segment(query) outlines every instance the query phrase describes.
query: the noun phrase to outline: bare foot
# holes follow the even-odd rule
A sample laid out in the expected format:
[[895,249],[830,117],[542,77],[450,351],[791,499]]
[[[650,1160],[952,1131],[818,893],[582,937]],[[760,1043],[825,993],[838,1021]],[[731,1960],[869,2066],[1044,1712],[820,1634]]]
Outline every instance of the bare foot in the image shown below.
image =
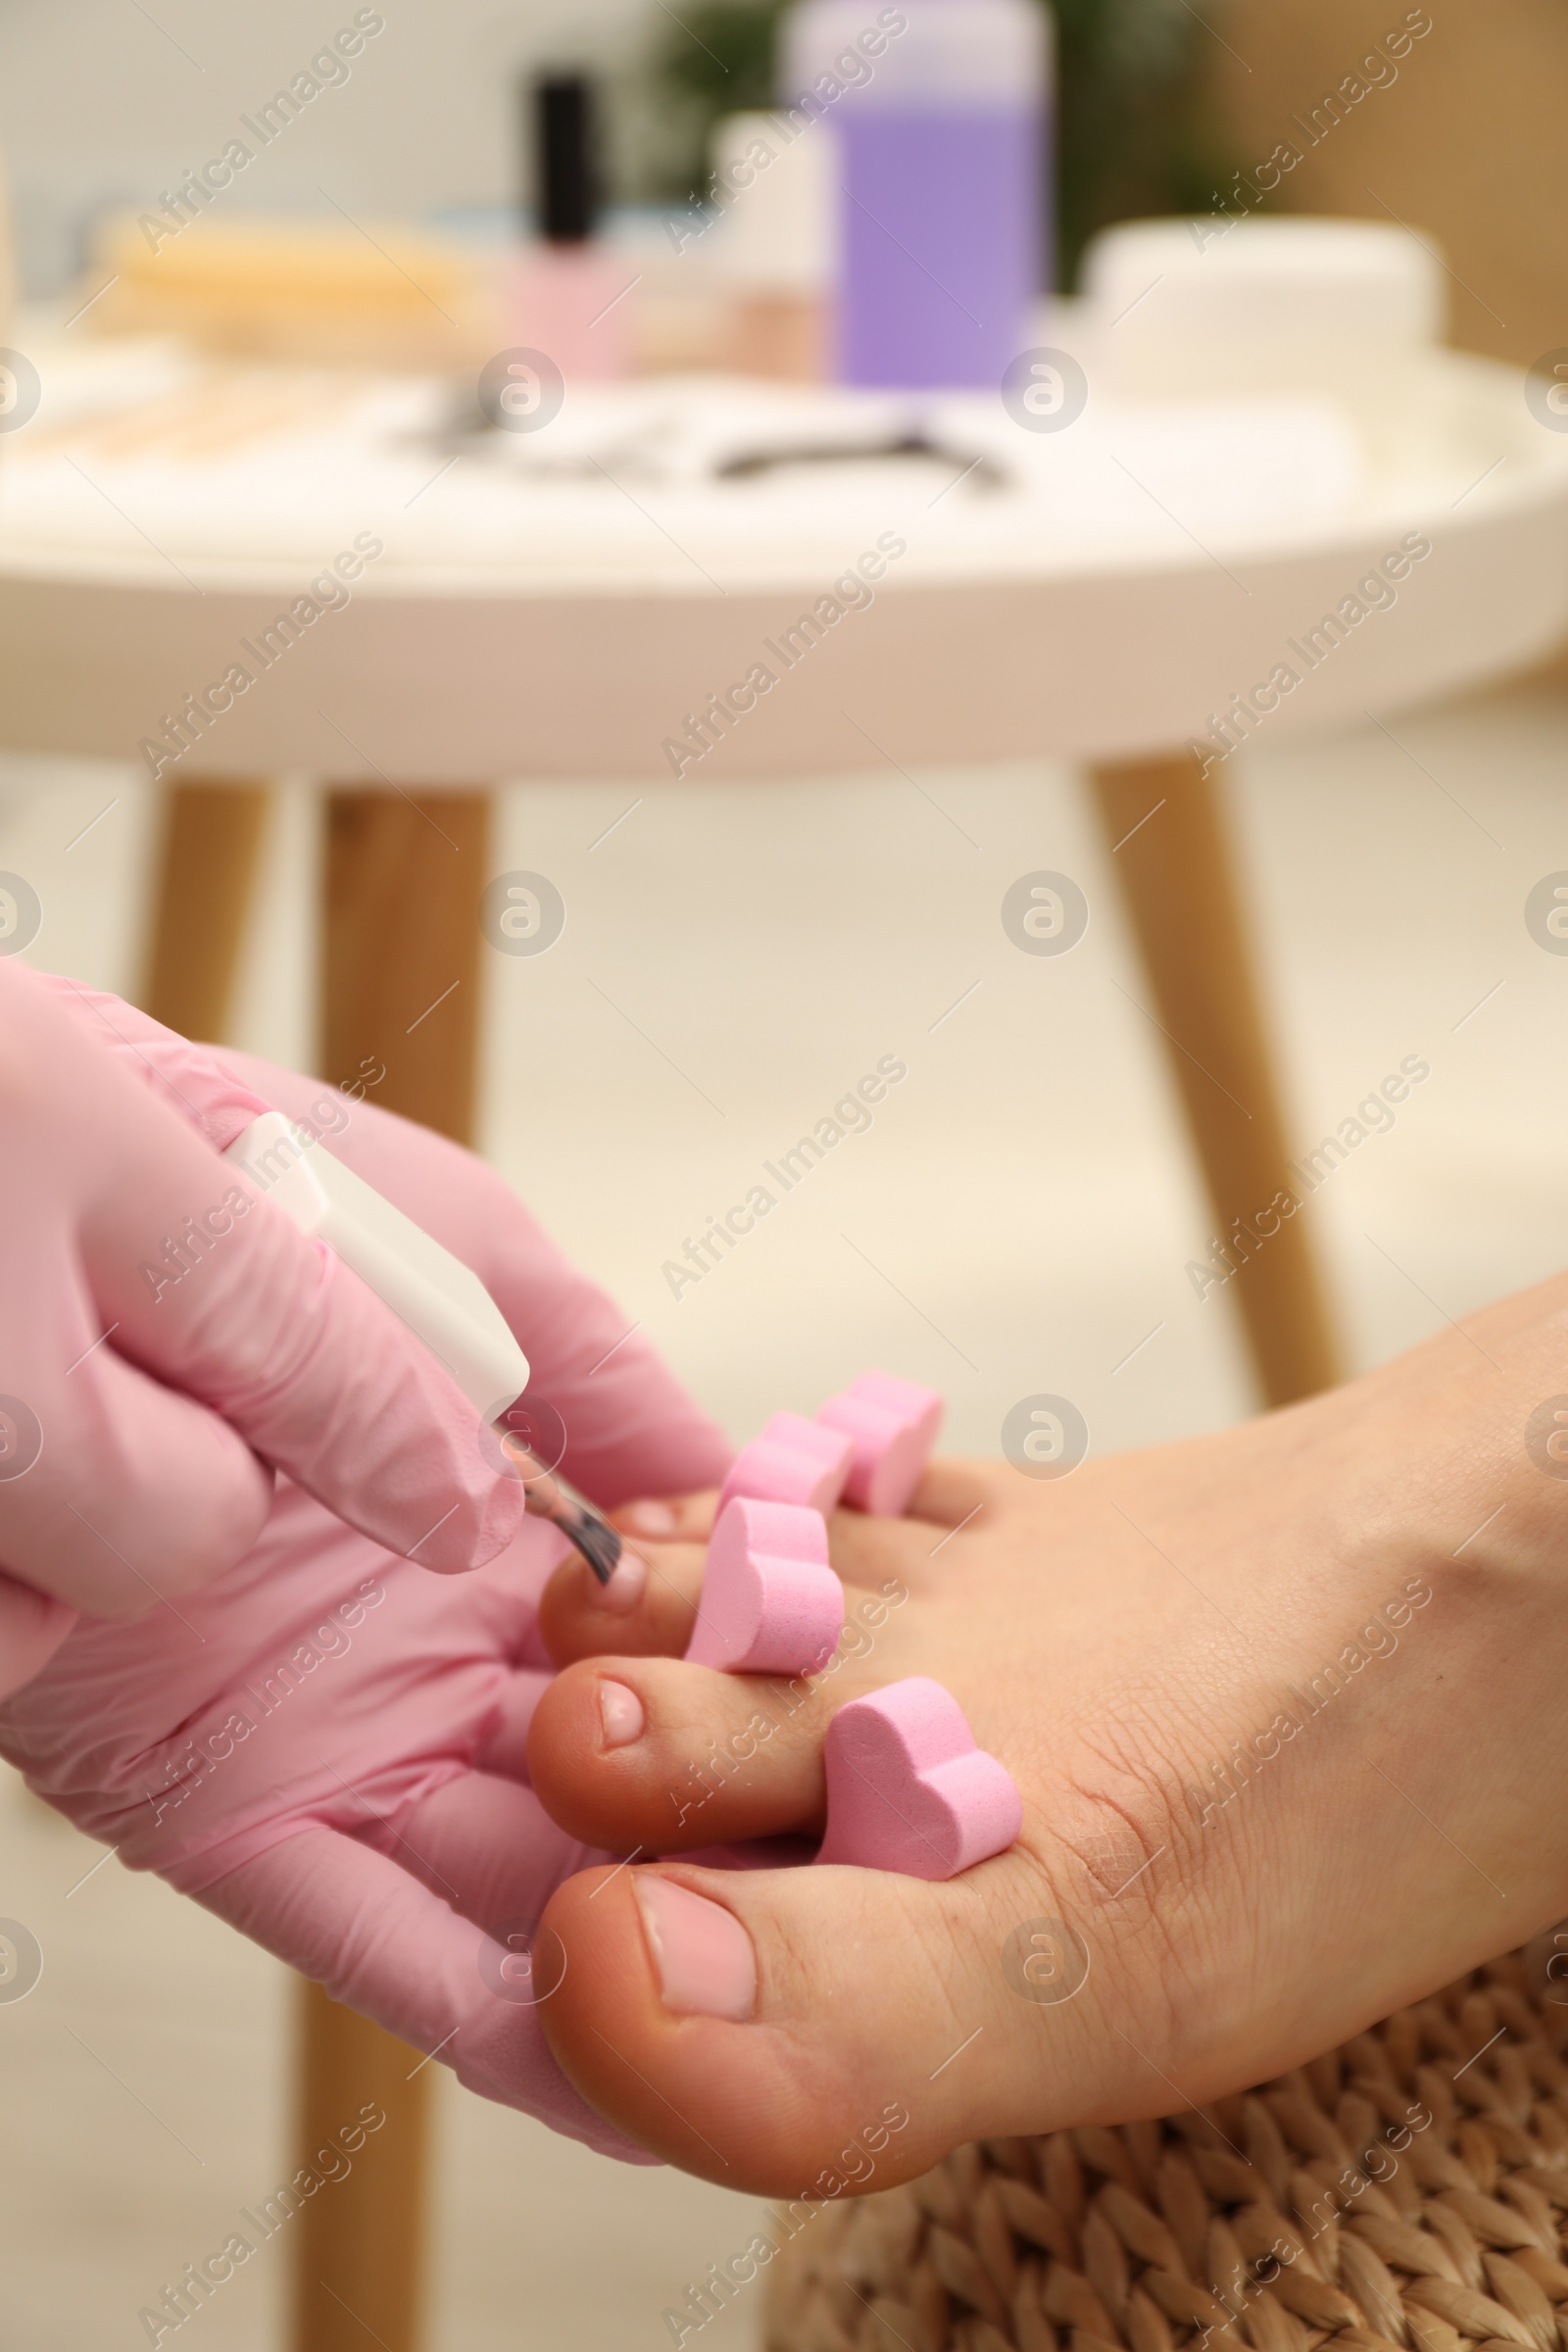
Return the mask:
[[[1232,1431],[1094,1465],[1052,1483],[990,1462],[935,1465],[904,1522],[837,1515],[831,1537],[850,1610],[839,1659],[808,1685],[731,1677],[681,1663],[700,1581],[708,1498],[692,1498],[667,1536],[627,1512],[650,1572],[629,1609],[606,1610],[575,1564],[559,1571],[542,1621],[563,1671],[537,1710],[528,1746],[532,1785],[564,1830],[613,1850],[656,1857],[732,1839],[820,1832],[824,1724],[847,1697],[913,1673],[945,1683],[1023,1791],[1024,1831],[1013,1850],[946,1885],[836,1867],[723,1871],[677,1861],[581,1875],[556,1892],[546,1917],[569,1955],[565,1983],[541,2014],[560,2062],[596,2107],[671,2161],[739,2189],[789,2194],[855,2176],[887,2186],[967,2139],[1155,2115],[1280,2074],[1568,1911],[1568,1847],[1559,1817],[1568,1762],[1567,1482],[1547,1441],[1568,1423],[1568,1280],[1559,1279],[1488,1311],[1347,1389]],[[855,2153],[880,2132],[874,2176]]]

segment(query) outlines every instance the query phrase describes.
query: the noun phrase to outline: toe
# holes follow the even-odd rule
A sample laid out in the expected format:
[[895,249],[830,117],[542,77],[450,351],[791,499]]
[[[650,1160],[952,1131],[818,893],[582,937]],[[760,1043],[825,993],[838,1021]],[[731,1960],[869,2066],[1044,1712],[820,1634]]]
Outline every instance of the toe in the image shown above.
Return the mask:
[[646,1537],[658,1542],[705,1543],[711,1531],[717,1499],[716,1488],[684,1495],[639,1499],[620,1505],[611,1515],[617,1526],[634,1539]]
[[556,1893],[546,1917],[569,1955],[565,1981],[542,2015],[557,2059],[594,2106],[638,2139],[687,2170],[750,2193],[821,2198],[911,2178],[966,2138],[1045,2130],[1118,2103],[1102,2077],[1123,2067],[1123,2042],[1100,2030],[1088,1999],[1021,1997],[1008,1967],[1018,1930],[1056,1908],[1028,1857],[1015,1851],[945,1885],[838,1867],[724,1874],[684,1865],[580,1874]]
[[625,1546],[609,1584],[602,1587],[585,1561],[575,1555],[562,1564],[550,1581],[540,1601],[539,1630],[550,1655],[558,1666],[601,1655],[682,1656],[690,1641],[706,1554],[697,1544],[655,1542],[643,1537]]
[[669,1659],[620,1657],[583,1661],[564,1670],[538,1702],[526,1749],[530,1781],[553,1819],[573,1836],[620,1851],[672,1852],[732,1840],[820,1829],[824,1790],[820,1744],[828,1715],[851,1694],[838,1675],[828,1683],[733,1676]]
[[928,1464],[908,1506],[908,1516],[952,1529],[977,1518],[997,1499],[998,1470],[995,1464],[938,1457]]
[[834,1512],[829,1524],[831,1561],[847,1588],[896,1598],[900,1594],[940,1592],[952,1582],[954,1571],[963,1561],[967,1531],[923,1518],[876,1517],[846,1509]]

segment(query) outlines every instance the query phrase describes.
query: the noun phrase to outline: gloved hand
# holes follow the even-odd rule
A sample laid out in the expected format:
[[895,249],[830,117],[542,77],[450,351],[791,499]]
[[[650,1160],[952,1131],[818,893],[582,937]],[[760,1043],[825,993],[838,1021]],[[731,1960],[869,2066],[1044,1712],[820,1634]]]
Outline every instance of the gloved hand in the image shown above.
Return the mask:
[[[449,2063],[466,2084],[612,2152],[634,2152],[576,2096],[546,2051],[522,1945],[552,1890],[592,1856],[547,1820],[523,1777],[526,1726],[549,1672],[535,1634],[537,1592],[566,1547],[547,1523],[523,1520],[491,1562],[464,1577],[438,1577],[355,1531],[290,1479],[280,1477],[261,1539],[227,1571],[134,1617],[82,1617],[50,1663],[0,1708],[0,1748],[37,1791],[136,1868],[151,1868],[344,2000]],[[607,1508],[632,1495],[712,1484],[728,1450],[605,1297],[573,1273],[492,1171],[442,1139],[311,1082],[230,1054],[218,1065],[109,999],[97,1006],[187,1100],[203,1100],[192,1064],[248,1098],[324,1128],[347,1116],[327,1146],[470,1265],[491,1290],[532,1362],[530,1390],[560,1411],[568,1434],[564,1472]],[[345,1386],[363,1377],[351,1349],[335,1359]],[[223,1243],[186,1280],[193,1290],[217,1266]],[[325,1278],[344,1293],[361,1286],[334,1263]],[[498,1456],[474,1444],[472,1456],[488,1477]],[[353,1409],[324,1396],[321,1412]]]
[[67,1634],[76,1609],[118,1619],[185,1594],[243,1556],[267,1524],[275,1467],[376,1542],[448,1571],[494,1557],[521,1519],[520,1490],[480,1441],[478,1416],[440,1367],[375,1297],[217,1156],[266,1105],[243,1081],[124,1004],[3,962],[0,974],[0,1693],[24,1682]]

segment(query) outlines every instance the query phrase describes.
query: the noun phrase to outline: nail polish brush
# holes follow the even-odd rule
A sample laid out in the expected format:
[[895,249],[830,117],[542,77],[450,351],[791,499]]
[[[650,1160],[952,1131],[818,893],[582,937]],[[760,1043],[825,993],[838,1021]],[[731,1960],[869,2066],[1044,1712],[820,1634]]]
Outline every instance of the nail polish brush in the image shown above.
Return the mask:
[[500,1310],[475,1273],[280,1111],[270,1111],[254,1120],[225,1152],[256,1190],[272,1199],[304,1233],[324,1243],[376,1293],[433,1354],[495,1431],[503,1453],[520,1470],[527,1513],[549,1520],[579,1550],[602,1585],[608,1582],[621,1551],[621,1537],[504,1424],[530,1378],[527,1359]]

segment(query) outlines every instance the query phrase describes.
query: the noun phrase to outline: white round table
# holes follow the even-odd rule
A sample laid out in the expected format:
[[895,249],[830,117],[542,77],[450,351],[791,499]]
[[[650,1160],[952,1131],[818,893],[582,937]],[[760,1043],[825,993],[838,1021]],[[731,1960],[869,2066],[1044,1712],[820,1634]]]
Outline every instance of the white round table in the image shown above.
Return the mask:
[[[1066,430],[1025,431],[991,398],[913,399],[672,379],[576,396],[544,431],[440,437],[441,386],[207,366],[164,345],[84,345],[41,366],[43,404],[0,465],[0,668],[8,742],[125,758],[188,693],[201,694],[360,533],[383,543],[343,609],[322,616],[200,740],[203,774],[249,778],[288,768],[482,787],[503,776],[659,777],[684,714],[732,683],[885,532],[906,541],[866,608],[846,615],[703,766],[732,775],[850,769],[866,758],[843,702],[900,762],[970,761],[1027,754],[1120,760],[1168,753],[1253,685],[1412,528],[1431,538],[1432,560],[1268,720],[1278,735],[1478,682],[1552,645],[1568,616],[1568,440],[1537,424],[1513,370],[1437,350],[1367,394],[1357,416],[1303,399],[1111,410],[1093,401]],[[720,468],[795,445],[897,435],[913,424],[952,457]]]
[[[729,778],[1052,755],[1089,761],[1223,1235],[1271,1199],[1286,1158],[1212,778],[1226,741],[1326,727],[1477,683],[1546,652],[1568,626],[1568,437],[1542,427],[1513,370],[1427,346],[1389,358],[1353,395],[1119,405],[1085,395],[1042,416],[992,397],[858,394],[694,377],[574,391],[541,428],[464,430],[452,387],[425,380],[215,364],[168,342],[89,342],[77,331],[33,343],[42,401],[0,464],[0,722],[14,747],[141,759],[181,792],[152,991],[165,1017],[213,1030],[264,778],[300,769],[332,780],[324,1054],[339,1075],[390,1057],[394,1095],[418,1115],[462,1132],[471,1111],[474,974],[487,787],[506,777]],[[1277,1402],[1331,1378],[1334,1359],[1302,1232],[1295,1226],[1234,1285],[1266,1398]],[[442,788],[456,865],[420,856],[431,830],[397,793]],[[447,990],[453,1000],[408,1040],[401,1024]],[[212,801],[219,779],[252,787],[244,801]],[[923,455],[854,454],[914,441]]]
[[[1475,684],[1546,652],[1568,627],[1568,440],[1538,424],[1511,370],[1434,349],[1359,395],[1354,414],[1307,399],[1117,409],[1092,400],[1069,425],[1038,431],[991,399],[909,400],[670,379],[572,399],[542,431],[448,432],[451,394],[429,383],[216,366],[168,346],[98,344],[33,341],[44,397],[0,463],[0,727],[12,747],[147,760],[172,792],[149,1008],[191,1034],[220,1035],[266,777],[303,769],[330,781],[322,1074],[350,1078],[369,1054],[387,1067],[377,1100],[462,1136],[470,1124],[488,787],[504,777],[741,777],[1053,755],[1086,760],[1223,1237],[1273,1198],[1288,1156],[1215,784],[1226,735],[1271,740]],[[380,2174],[363,2168],[302,2230],[296,2343],[306,2352],[338,2352],[343,2322],[311,2283],[328,2279],[394,2352],[410,2352],[420,2131],[404,2052],[308,1987],[304,2134],[330,2124],[344,2067],[396,2117]],[[1335,1354],[1301,1219],[1290,1222],[1234,1284],[1265,1397],[1278,1403],[1334,1378]],[[443,848],[407,793],[438,791]],[[843,453],[910,439],[927,447],[900,457]]]

